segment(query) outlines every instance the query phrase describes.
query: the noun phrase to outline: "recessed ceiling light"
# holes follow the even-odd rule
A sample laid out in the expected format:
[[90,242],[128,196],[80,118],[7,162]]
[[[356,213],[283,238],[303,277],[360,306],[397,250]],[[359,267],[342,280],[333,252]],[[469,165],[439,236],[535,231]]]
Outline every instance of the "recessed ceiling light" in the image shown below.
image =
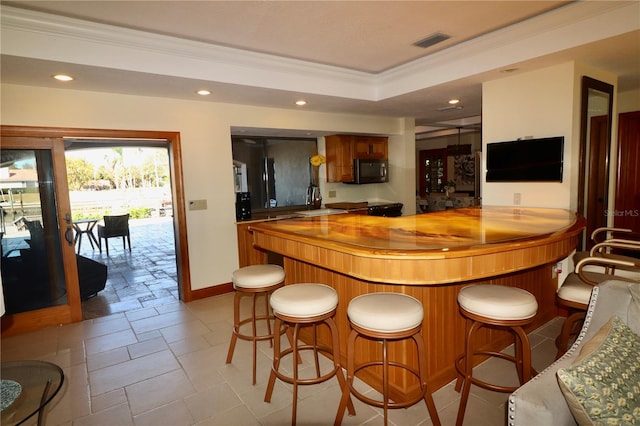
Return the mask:
[[299,106],[303,106],[306,105],[307,102],[304,100],[299,100],[294,103]]
[[198,90],[196,93],[199,95],[206,96],[211,94],[212,93],[208,90],[204,89],[202,90]]
[[54,75],[53,78],[59,81],[63,81],[65,82],[74,80],[74,78],[68,75],[60,74],[56,74],[58,75]]
[[512,73],[519,70],[519,68],[507,68],[509,69],[504,69],[499,72],[503,73]]
[[461,101],[458,99],[452,99],[448,101],[449,104],[454,105],[458,104]]

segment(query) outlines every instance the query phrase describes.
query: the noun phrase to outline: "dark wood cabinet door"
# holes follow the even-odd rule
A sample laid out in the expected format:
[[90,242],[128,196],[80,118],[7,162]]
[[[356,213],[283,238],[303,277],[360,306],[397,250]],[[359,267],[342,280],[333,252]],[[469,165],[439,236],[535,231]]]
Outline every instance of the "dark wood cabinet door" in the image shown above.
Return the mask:
[[364,137],[356,136],[354,139],[355,150],[354,158],[387,158],[387,145],[388,139],[385,137]]
[[616,195],[615,195],[614,226],[616,227],[633,229],[633,238],[640,241],[640,111],[619,114],[617,173]]

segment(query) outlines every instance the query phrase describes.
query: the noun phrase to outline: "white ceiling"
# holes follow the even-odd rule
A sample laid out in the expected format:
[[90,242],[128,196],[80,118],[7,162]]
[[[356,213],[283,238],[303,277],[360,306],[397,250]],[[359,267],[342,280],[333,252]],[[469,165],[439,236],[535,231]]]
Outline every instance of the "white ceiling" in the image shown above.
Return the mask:
[[[573,60],[619,75],[619,91],[640,89],[640,2],[632,1],[330,1],[79,1],[2,1],[2,81],[8,83],[60,87],[50,76],[61,71],[77,77],[66,88],[298,109],[292,102],[300,97],[308,100],[305,110],[415,117],[419,126],[476,123],[481,113],[481,82],[506,77],[505,68],[521,72]],[[451,38],[425,50],[412,44],[433,33],[445,33]],[[460,98],[463,109],[445,112],[438,111],[452,97]],[[208,88],[213,94],[205,99],[193,94],[198,88]]]

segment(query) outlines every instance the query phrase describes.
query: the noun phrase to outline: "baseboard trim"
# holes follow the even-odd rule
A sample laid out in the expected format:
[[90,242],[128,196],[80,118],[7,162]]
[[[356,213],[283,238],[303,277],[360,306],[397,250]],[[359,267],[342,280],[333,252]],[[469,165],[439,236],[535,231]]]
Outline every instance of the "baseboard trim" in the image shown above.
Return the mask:
[[232,292],[234,291],[232,282],[222,284],[213,286],[202,289],[194,290],[191,291],[191,301],[199,300]]

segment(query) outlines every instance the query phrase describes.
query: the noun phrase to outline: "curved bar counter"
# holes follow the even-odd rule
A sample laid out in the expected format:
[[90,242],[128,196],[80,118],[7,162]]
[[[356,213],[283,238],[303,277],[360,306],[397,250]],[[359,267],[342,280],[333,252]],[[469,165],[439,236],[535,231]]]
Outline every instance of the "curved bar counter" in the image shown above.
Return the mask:
[[[500,284],[524,288],[536,296],[540,307],[532,328],[538,327],[557,315],[555,300],[557,284],[553,266],[576,248],[579,235],[584,227],[584,219],[566,210],[539,208],[483,206],[392,218],[350,214],[304,217],[252,223],[248,227],[253,236],[253,248],[282,255],[287,284],[317,282],[328,284],[337,290],[340,301],[336,318],[340,330],[341,352],[344,361],[344,346],[349,331],[346,310],[349,300],[361,294],[384,291],[409,294],[422,302],[425,309],[424,330],[425,343],[430,354],[428,361],[430,382],[436,389],[455,379],[454,358],[463,351],[464,320],[458,312],[457,293],[462,286],[477,282]],[[511,342],[508,333],[487,329],[480,339],[487,348],[501,349]],[[400,372],[391,379],[395,391],[411,392],[417,385]],[[399,342],[392,350],[392,355],[410,359],[416,356]],[[357,351],[378,352],[376,342],[364,343]],[[375,387],[380,387],[378,377],[372,374],[361,378]]]

